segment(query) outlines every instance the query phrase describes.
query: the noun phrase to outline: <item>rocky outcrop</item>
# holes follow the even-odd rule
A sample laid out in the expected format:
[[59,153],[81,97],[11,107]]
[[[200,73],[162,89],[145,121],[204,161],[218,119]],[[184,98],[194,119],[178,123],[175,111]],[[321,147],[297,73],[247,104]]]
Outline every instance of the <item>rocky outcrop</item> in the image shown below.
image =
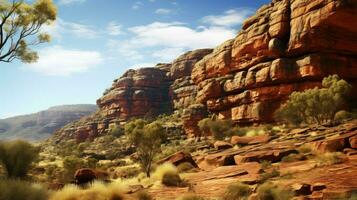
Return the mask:
[[[201,49],[187,52],[168,64],[160,63],[156,67],[133,70],[129,70],[117,80],[112,85],[97,102],[100,109],[98,113],[82,123],[71,127],[71,133],[78,136],[79,140],[88,137],[99,135],[107,130],[110,126],[124,122],[133,117],[144,117],[155,116],[167,111],[183,110],[183,124],[186,134],[199,137],[200,133],[197,125],[198,121],[206,117],[208,113],[213,113],[220,119],[231,119],[237,123],[273,122],[273,113],[288,97],[294,91],[302,91],[307,89],[321,86],[321,80],[331,74],[337,74],[354,86],[354,90],[357,91],[357,14],[357,2],[349,0],[274,0],[269,4],[261,7],[256,14],[245,21],[241,30],[236,37],[223,43],[214,49]],[[351,96],[357,100],[356,92]]]
[[143,68],[135,70],[129,70],[121,77],[113,82],[112,87],[101,98],[96,101],[104,117],[110,119],[118,119],[124,121],[134,117],[154,116],[161,113],[167,112],[170,108],[170,104],[168,92],[169,84],[165,72],[157,68]]
[[[213,51],[211,49],[198,49],[200,50],[190,51],[180,56],[171,63],[160,63],[153,67],[149,68],[131,69],[127,71],[119,78],[113,81],[112,86],[104,92],[103,96],[96,101],[99,108],[97,113],[67,127],[58,132],[59,139],[68,137],[76,138],[79,143],[89,138],[94,138],[107,132],[112,127],[124,123],[132,118],[151,118],[163,113],[169,113],[175,110],[180,110],[186,108],[195,102],[197,91],[197,87],[191,79],[191,72],[194,65],[205,56]],[[200,120],[206,116],[206,109],[204,106],[202,114],[205,116],[199,116]],[[194,125],[197,132],[197,120]],[[193,116],[195,118],[199,117]]]
[[296,0],[277,0],[259,9],[255,15],[247,19],[237,37],[224,43],[218,47],[209,55],[196,64],[193,70],[192,79],[198,87],[197,100],[201,103],[206,104],[209,110],[218,114],[223,118],[228,118],[240,123],[261,122],[267,122],[272,121],[272,114],[287,98],[294,91],[299,91],[318,86],[324,76],[336,73],[353,84],[357,79],[357,42],[355,37],[357,33],[356,24],[357,17],[353,14],[357,10],[355,2],[346,0],[317,1],[313,0],[304,1]]
[[191,78],[191,73],[194,65],[204,57],[212,52],[212,49],[198,49],[200,50],[190,51],[182,55],[173,61],[169,75],[170,79],[175,80],[171,86],[171,92],[174,109],[182,109],[186,108],[190,105],[195,103],[197,92],[197,86],[193,82]]

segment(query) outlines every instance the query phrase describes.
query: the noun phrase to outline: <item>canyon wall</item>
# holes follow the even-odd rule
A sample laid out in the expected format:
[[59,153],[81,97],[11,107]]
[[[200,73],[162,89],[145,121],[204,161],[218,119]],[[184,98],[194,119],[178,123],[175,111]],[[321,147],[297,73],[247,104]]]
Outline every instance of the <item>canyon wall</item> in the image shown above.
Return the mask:
[[331,74],[336,74],[354,84],[357,79],[357,14],[356,1],[340,0],[277,0],[259,9],[255,15],[246,20],[236,38],[228,41],[215,49],[213,53],[207,56],[194,66],[192,79],[198,87],[198,93],[197,100],[206,105],[210,111],[218,114],[219,118],[230,119],[240,123],[269,122],[273,120],[273,113],[293,91],[300,91],[320,85],[322,78]]
[[[97,102],[100,109],[97,113],[59,131],[58,135],[71,135],[75,137],[82,138],[99,135],[106,132],[111,125],[121,123],[135,117],[147,117],[177,110],[183,110],[183,126],[187,134],[196,135],[198,131],[197,122],[209,113],[214,113],[221,119],[230,119],[241,124],[272,122],[274,112],[288,97],[294,91],[302,91],[306,89],[320,86],[322,79],[331,74],[337,74],[357,88],[357,0],[274,0],[269,4],[261,7],[256,14],[245,21],[236,37],[223,43],[214,49],[203,49],[187,52],[168,64],[159,64],[155,67],[129,70],[118,79],[114,81],[112,85]],[[352,95],[356,99],[356,91]]]

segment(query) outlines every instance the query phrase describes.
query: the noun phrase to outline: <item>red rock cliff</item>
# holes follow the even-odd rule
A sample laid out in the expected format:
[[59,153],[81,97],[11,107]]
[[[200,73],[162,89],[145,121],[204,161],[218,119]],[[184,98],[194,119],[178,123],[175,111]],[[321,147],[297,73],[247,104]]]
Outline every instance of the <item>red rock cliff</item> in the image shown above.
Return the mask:
[[179,57],[170,64],[159,64],[155,67],[133,70],[129,70],[114,83],[97,102],[100,109],[97,113],[61,130],[58,135],[69,135],[80,139],[105,133],[111,125],[135,117],[142,117],[159,114],[165,111],[184,109],[183,124],[187,134],[195,135],[198,130],[197,122],[206,116],[208,111],[217,114],[220,119],[232,119],[239,123],[270,122],[274,112],[287,98],[294,91],[300,91],[320,85],[322,79],[330,74],[337,74],[348,81],[357,88],[357,0],[273,0],[271,3],[260,8],[255,15],[246,20],[236,38],[227,41],[213,50],[209,49],[204,49],[187,52]]
[[354,84],[357,78],[357,2],[352,0],[275,0],[259,9],[255,15],[246,20],[236,38],[228,41],[216,48],[213,53],[207,56],[195,65],[192,75],[192,79],[198,87],[197,101],[207,105],[210,111],[219,114],[219,118],[230,118],[238,122],[267,122],[272,121],[272,115],[291,92],[318,86],[322,79],[329,74],[337,74]]

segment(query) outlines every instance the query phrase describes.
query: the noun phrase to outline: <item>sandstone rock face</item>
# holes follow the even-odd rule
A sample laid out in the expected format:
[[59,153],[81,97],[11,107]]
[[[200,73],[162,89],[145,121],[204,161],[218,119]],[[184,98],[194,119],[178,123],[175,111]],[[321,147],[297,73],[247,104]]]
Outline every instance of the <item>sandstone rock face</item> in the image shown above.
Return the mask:
[[175,80],[171,86],[171,92],[174,109],[180,109],[187,108],[189,105],[194,104],[197,93],[197,87],[191,79],[191,73],[194,65],[204,57],[212,52],[212,49],[198,49],[200,50],[190,51],[182,55],[173,61],[169,74],[170,79]]
[[115,118],[123,121],[133,117],[142,117],[146,115],[156,115],[170,109],[170,103],[168,93],[169,84],[167,81],[165,72],[157,68],[143,68],[136,70],[128,70],[123,76],[116,80],[114,82],[112,86],[107,93],[98,100],[97,103],[101,110],[101,113],[107,118]]
[[357,17],[353,13],[357,12],[356,2],[345,0],[333,0],[323,1],[309,0],[305,1],[297,0],[277,0],[259,9],[255,15],[247,19],[237,37],[224,43],[218,47],[210,54],[196,64],[192,72],[192,79],[198,87],[197,99],[201,104],[206,104],[209,110],[225,118],[229,118],[241,123],[262,122],[269,122],[273,120],[272,115],[277,108],[282,104],[293,91],[300,91],[318,86],[323,78],[331,74],[336,74],[354,84],[357,80],[357,42],[355,38],[357,31]]
[[207,117],[208,113],[207,114],[207,109],[204,105],[200,104],[194,104],[188,107],[189,108],[184,109],[183,114],[183,126],[187,135],[190,136],[200,137],[201,136],[201,132],[198,126],[198,122],[206,117]]
[[154,67],[134,70],[129,70],[118,79],[112,85],[97,102],[100,109],[96,114],[69,128],[61,130],[81,140],[102,134],[112,126],[134,117],[154,116],[165,111],[184,110],[183,119],[183,124],[186,134],[199,137],[200,133],[196,122],[206,117],[208,113],[214,113],[220,119],[231,119],[238,123],[246,124],[258,122],[272,122],[274,113],[293,91],[302,91],[307,89],[321,86],[321,80],[331,74],[337,74],[352,84],[354,92],[351,100],[357,102],[357,14],[357,3],[353,0],[274,0],[269,4],[261,7],[256,14],[245,21],[236,37],[223,43],[214,49],[201,49],[188,52],[180,56],[171,63],[161,63]]

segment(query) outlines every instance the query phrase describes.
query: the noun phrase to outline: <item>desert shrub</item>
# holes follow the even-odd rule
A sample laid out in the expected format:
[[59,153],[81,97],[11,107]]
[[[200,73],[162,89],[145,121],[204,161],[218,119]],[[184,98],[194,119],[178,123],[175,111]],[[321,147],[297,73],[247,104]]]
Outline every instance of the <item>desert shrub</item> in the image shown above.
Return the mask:
[[157,180],[161,181],[163,178],[164,174],[169,173],[176,173],[176,174],[178,173],[177,169],[173,164],[169,163],[164,163],[164,164],[157,166],[153,174],[152,175],[152,179],[153,177],[156,181]]
[[234,136],[244,136],[246,134],[244,130],[245,129],[243,129],[239,127],[231,127],[233,128],[229,129],[225,132],[225,136],[229,137]]
[[265,172],[261,174],[260,175],[260,182],[262,183],[268,180],[269,179],[277,177],[281,176],[280,175],[280,171],[274,168],[271,172]]
[[60,190],[55,192],[50,196],[49,200],[124,200],[123,191],[123,186],[121,185],[117,185],[116,183],[112,183],[108,185],[103,185],[105,184],[98,182],[94,182],[90,187],[86,189],[81,189],[76,186],[70,185],[65,186],[64,188]]
[[136,198],[138,200],[152,200],[153,199],[148,193],[144,191],[141,191],[137,193]]
[[353,114],[349,112],[344,110],[341,110],[337,112],[334,117],[335,121],[340,122],[346,121],[347,120],[353,118]]
[[336,113],[344,107],[345,103],[345,99],[351,89],[351,85],[350,85],[345,81],[341,79],[336,75],[332,75],[323,79],[322,84],[322,88],[315,88],[306,90],[302,92],[294,92],[290,95],[288,100],[276,113],[276,117],[281,120],[285,120],[293,124],[299,124],[303,122],[308,124],[315,123],[319,124],[328,123],[334,122],[334,118]]
[[69,140],[61,142],[57,145],[56,152],[59,156],[64,157],[71,155],[74,156],[79,156],[80,152],[82,152],[88,145],[87,141],[82,144],[84,145],[80,145],[83,143],[78,144],[81,146],[78,146],[76,140],[72,140],[74,139],[70,140]]
[[297,151],[300,153],[305,154],[310,153],[314,150],[312,150],[312,146],[309,144],[305,144],[297,148]]
[[264,135],[268,132],[264,129],[262,128],[249,128],[251,129],[247,131],[245,135],[249,137]]
[[182,181],[178,173],[176,172],[167,172],[163,174],[162,181],[161,181],[163,185],[169,186],[173,186],[177,187],[181,185]]
[[265,183],[258,187],[257,191],[258,197],[259,200],[288,200],[292,199],[293,195],[293,192],[287,189],[285,189],[274,184],[267,182],[269,183]]
[[8,177],[17,178],[21,178],[25,177],[31,165],[36,159],[37,158],[39,153],[39,149],[27,142],[19,140],[14,141],[2,142],[0,144],[0,160],[6,171]]
[[293,153],[291,154],[290,154],[282,158],[282,162],[288,162],[301,161],[306,159],[307,158],[303,155],[301,154],[297,154]]
[[122,178],[131,178],[136,176],[141,172],[140,167],[124,167],[121,169],[117,169],[115,172],[116,176]]
[[138,155],[139,159],[139,163],[140,163],[144,172],[150,177],[150,174],[154,157],[159,153],[161,148],[161,144],[166,140],[166,134],[165,130],[159,122],[153,122],[149,124],[145,121],[140,119],[131,122],[125,125],[125,133],[128,137],[131,143],[136,147],[136,151]]
[[179,197],[175,200],[205,200],[204,198],[197,195],[191,194],[187,194],[185,195],[184,195],[180,197]]
[[177,167],[177,169],[179,173],[188,172],[192,171],[192,170],[196,168],[192,165],[192,164],[188,162],[186,162],[179,164]]
[[45,169],[46,169],[45,173],[48,178],[51,179],[56,179],[59,173],[61,173],[61,168],[54,164],[49,164],[51,165],[47,165]]
[[210,124],[212,121],[213,120],[209,118],[205,118],[201,120],[200,120],[197,125],[198,125],[199,128],[201,132],[201,135],[206,137],[207,136],[210,134]]
[[233,124],[231,120],[214,120],[207,118],[203,119],[198,122],[198,125],[201,131],[204,135],[209,135],[207,134],[211,133],[215,139],[220,140],[232,134],[232,130]]
[[124,133],[124,129],[120,126],[117,125],[115,126],[114,127],[110,129],[109,134],[114,137],[116,138],[122,136]]
[[329,153],[319,154],[316,157],[316,159],[317,161],[320,166],[329,165],[338,164],[344,162],[346,156],[343,153],[339,152],[327,152]]
[[267,160],[263,160],[260,162],[262,169],[267,169],[271,167],[272,166],[272,162]]
[[230,185],[229,185],[226,190],[223,197],[223,200],[243,200],[248,199],[248,198],[252,191],[251,190],[249,186],[245,184],[239,183],[235,183]]
[[73,177],[76,170],[82,168],[87,167],[87,166],[86,162],[82,159],[75,156],[68,156],[63,159],[63,168],[64,170],[61,179],[66,182],[73,180]]
[[46,189],[45,189],[41,186],[37,184],[31,184],[31,183],[19,180],[11,179],[3,179],[5,180],[0,180],[0,200],[25,200],[23,199],[30,200],[46,200],[48,196],[47,191]]

